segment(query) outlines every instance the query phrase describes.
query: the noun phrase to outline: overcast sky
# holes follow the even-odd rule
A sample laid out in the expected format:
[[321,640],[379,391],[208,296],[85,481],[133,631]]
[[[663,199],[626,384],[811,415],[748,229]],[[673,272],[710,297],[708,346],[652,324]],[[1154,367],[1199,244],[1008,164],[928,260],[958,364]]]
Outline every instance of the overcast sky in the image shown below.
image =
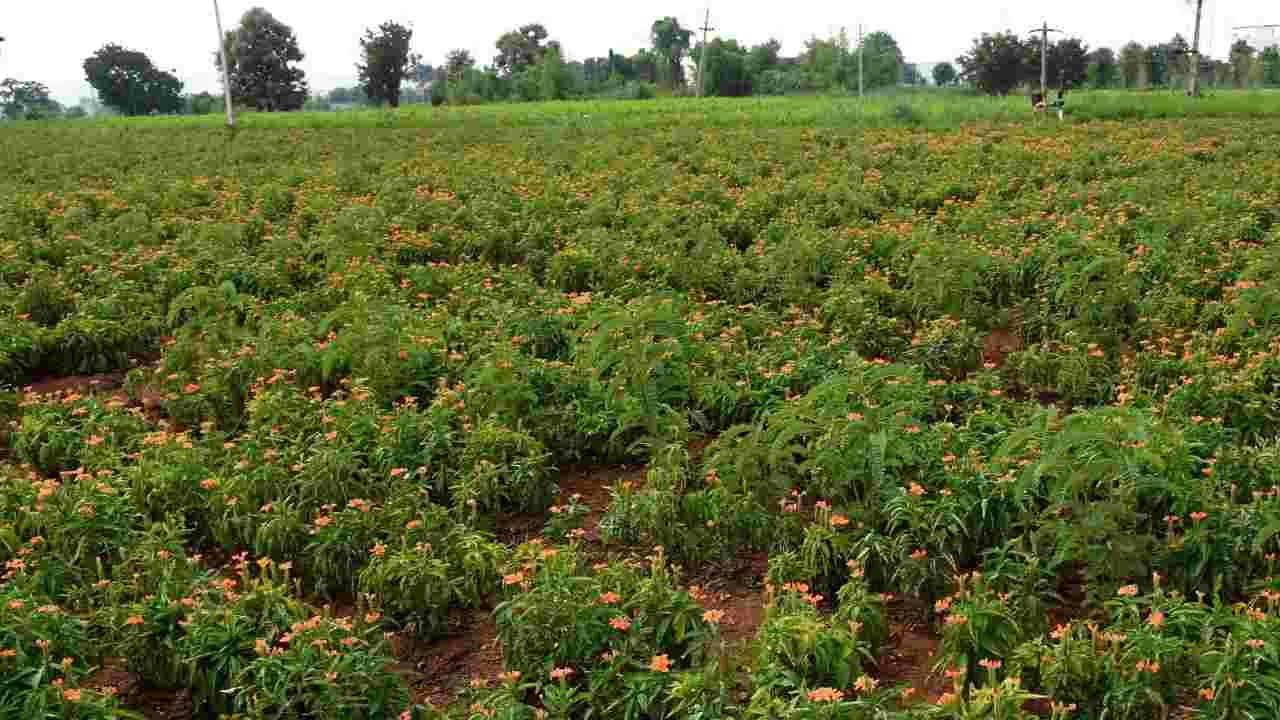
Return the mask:
[[[295,29],[306,57],[302,64],[314,92],[352,83],[362,29],[392,19],[412,25],[415,49],[434,65],[453,47],[468,48],[482,65],[492,61],[494,40],[503,32],[526,22],[543,22],[571,60],[606,54],[609,49],[629,53],[648,44],[648,28],[656,17],[672,14],[688,27],[701,25],[703,8],[709,5],[716,33],[751,45],[776,36],[787,55],[797,53],[811,34],[826,35],[846,25],[852,35],[860,21],[870,29],[887,30],[897,39],[908,60],[921,63],[955,59],[980,32],[1007,29],[1023,32],[1045,20],[1094,46],[1118,47],[1133,39],[1148,44],[1167,40],[1177,31],[1190,38],[1194,18],[1184,0],[1074,0],[1060,4],[1034,0],[879,0],[872,2],[821,2],[817,0],[705,0],[620,3],[582,0],[451,2],[396,0],[221,0],[224,26],[231,26],[252,5],[261,5]],[[81,70],[81,61],[104,43],[115,42],[147,53],[161,68],[174,70],[190,92],[220,90],[212,60],[217,45],[210,0],[0,0],[0,76],[44,82],[59,101],[73,102],[91,93]],[[1207,0],[1204,51],[1224,57],[1235,25],[1280,23],[1280,0]]]

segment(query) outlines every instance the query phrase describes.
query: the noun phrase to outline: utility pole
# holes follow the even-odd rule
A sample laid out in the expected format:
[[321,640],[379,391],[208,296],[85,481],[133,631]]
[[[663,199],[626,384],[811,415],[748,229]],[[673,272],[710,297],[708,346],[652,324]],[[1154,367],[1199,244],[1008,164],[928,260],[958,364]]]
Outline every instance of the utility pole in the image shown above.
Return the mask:
[[863,96],[863,60],[867,54],[867,50],[863,41],[863,23],[858,23],[858,97]]
[[219,56],[221,61],[226,119],[228,128],[235,128],[235,120],[231,93],[228,61],[225,48],[225,40],[221,23],[218,0],[213,0],[218,41]]
[[709,24],[709,7],[705,15],[704,24],[701,29],[703,33],[702,40],[702,50],[700,54],[697,73],[697,97],[702,97],[704,93],[704,87],[705,83],[704,74],[705,63],[707,48],[707,42],[708,33],[714,30]]
[[1195,0],[1196,6],[1196,12],[1191,56],[1192,66],[1188,81],[1188,96],[1195,97],[1200,97],[1200,80],[1201,66],[1200,51],[1201,25],[1204,0]]
[[1061,30],[1048,27],[1045,21],[1040,28],[1032,28],[1031,32],[1042,34],[1041,61],[1041,93],[1047,104],[1048,48],[1048,34],[1051,32],[1062,32]]

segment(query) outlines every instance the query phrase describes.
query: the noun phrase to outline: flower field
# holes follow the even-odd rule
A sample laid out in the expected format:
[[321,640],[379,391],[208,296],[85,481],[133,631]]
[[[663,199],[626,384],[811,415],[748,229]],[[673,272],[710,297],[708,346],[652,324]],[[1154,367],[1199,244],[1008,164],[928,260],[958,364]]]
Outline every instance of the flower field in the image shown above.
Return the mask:
[[953,129],[549,124],[375,128],[252,127],[237,133],[153,125],[17,127],[0,132],[0,718],[703,719],[1280,718],[1280,125],[1266,118],[1203,117],[1119,122],[967,124]]

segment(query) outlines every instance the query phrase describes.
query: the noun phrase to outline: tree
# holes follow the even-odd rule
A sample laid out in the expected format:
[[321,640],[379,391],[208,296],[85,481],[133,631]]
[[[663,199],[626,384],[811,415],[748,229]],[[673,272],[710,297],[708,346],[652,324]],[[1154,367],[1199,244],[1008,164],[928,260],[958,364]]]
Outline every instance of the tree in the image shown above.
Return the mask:
[[1178,32],[1166,46],[1166,52],[1168,68],[1168,80],[1170,85],[1184,85],[1191,70],[1191,48],[1189,42]]
[[651,43],[654,50],[665,62],[665,76],[671,88],[684,84],[684,59],[691,46],[692,31],[682,28],[675,17],[664,17],[654,22],[651,28]]
[[568,85],[565,68],[559,47],[549,47],[542,56],[538,65],[540,95],[543,100],[556,100],[565,98],[567,85]]
[[407,76],[417,67],[420,57],[411,52],[410,47],[413,30],[398,23],[389,21],[381,24],[376,31],[368,28],[360,42],[363,56],[363,63],[357,64],[358,76],[368,98],[377,103],[385,103],[394,108],[400,105],[401,86]]
[[1049,46],[1049,75],[1051,82],[1055,79],[1059,82],[1059,87],[1078,87],[1083,85],[1088,77],[1089,50],[1087,46],[1078,38],[1064,38]]
[[1130,42],[1121,49],[1118,64],[1123,86],[1127,88],[1144,87],[1148,72],[1145,67],[1147,64],[1146,49],[1137,42]]
[[1107,47],[1103,47],[1091,52],[1088,57],[1087,73],[1090,84],[1095,88],[1106,88],[1114,85],[1118,74],[1118,67],[1114,51]]
[[1263,69],[1263,77],[1262,81],[1269,86],[1280,86],[1280,46],[1270,46],[1263,51],[1260,58]]
[[475,61],[473,57],[469,51],[464,49],[455,49],[446,54],[446,69],[448,80],[452,83],[461,81],[466,71],[474,67]]
[[629,60],[629,64],[635,71],[636,78],[649,83],[657,83],[659,74],[659,65],[663,59],[657,51],[641,48]]
[[436,67],[434,71],[430,89],[431,90],[430,99],[432,106],[441,106],[446,102],[448,95],[449,73],[448,68]]
[[535,65],[541,61],[546,48],[543,43],[549,36],[547,29],[541,24],[533,23],[524,25],[515,30],[503,34],[496,42],[498,53],[493,63],[500,75],[506,77]]
[[805,43],[805,51],[801,58],[805,89],[814,90],[824,90],[847,87],[856,81],[856,60],[852,59],[849,39],[845,30],[841,29],[838,33],[825,40],[815,36]]
[[766,42],[752,47],[748,53],[747,64],[747,71],[750,76],[755,77],[769,69],[776,67],[779,63],[780,59],[781,44],[778,40],[771,38]]
[[933,67],[932,74],[935,85],[942,87],[954,84],[957,80],[957,73],[955,68],[950,62],[942,62]]
[[[246,12],[242,17],[238,28],[227,33],[224,42],[227,58],[233,102],[249,105],[263,111],[283,111],[300,109],[306,101],[308,90],[304,71],[293,65],[304,58],[293,30],[261,7],[255,7]],[[215,64],[221,69],[220,59],[215,56]]]
[[[865,35],[861,48],[863,68],[863,81],[867,89],[896,86],[902,79],[904,72],[904,60],[903,55],[895,39],[888,32],[878,31]],[[850,72],[856,72],[856,66]]]
[[0,83],[0,113],[8,120],[39,120],[57,117],[61,112],[61,106],[51,98],[47,87],[41,83],[32,81],[20,81],[14,78],[9,78]]
[[1006,95],[1023,81],[1027,48],[1018,36],[1010,32],[992,34],[985,33],[975,40],[969,52],[957,59],[963,77],[972,81],[979,90],[992,95]]
[[1232,80],[1237,88],[1246,87],[1249,82],[1249,75],[1254,55],[1256,51],[1243,37],[1232,44],[1229,57],[1231,68]]
[[[707,43],[704,67],[704,89],[707,94],[729,97],[749,96],[752,92],[752,80],[748,71],[749,59],[749,51],[731,39],[716,38]],[[703,45],[699,44],[694,52],[701,53]]]
[[116,44],[106,44],[83,62],[87,82],[96,90],[102,104],[126,115],[132,116],[155,113],[177,113],[183,108],[182,91],[183,84],[173,74],[157,69],[145,53],[128,49]]
[[207,92],[201,92],[186,97],[186,111],[188,114],[199,115],[211,114],[222,111],[222,98],[213,95]]

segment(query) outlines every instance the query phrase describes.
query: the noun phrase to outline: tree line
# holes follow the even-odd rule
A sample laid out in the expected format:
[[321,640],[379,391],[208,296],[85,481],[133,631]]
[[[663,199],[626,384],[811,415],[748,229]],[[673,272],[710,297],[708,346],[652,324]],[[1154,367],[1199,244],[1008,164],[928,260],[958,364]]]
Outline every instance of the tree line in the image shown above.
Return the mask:
[[[1197,70],[1190,44],[1181,34],[1176,34],[1170,41],[1148,46],[1135,42],[1128,43],[1117,52],[1106,46],[1091,50],[1078,38],[1062,38],[1047,45],[1048,86],[1058,88],[1124,88],[1139,89],[1184,86],[1193,70],[1199,71],[1203,83],[1212,87],[1233,87],[1280,86],[1280,48],[1270,47],[1260,52],[1243,40],[1234,42],[1227,61],[1202,57]],[[1004,95],[1024,87],[1038,87],[1041,71],[1042,44],[1039,38],[1023,38],[1011,32],[980,35],[966,53],[957,59],[961,77],[982,92],[994,95]]]
[[[630,55],[614,53],[572,62],[544,25],[530,22],[499,35],[492,61],[482,66],[467,49],[450,50],[439,65],[428,64],[412,49],[413,29],[390,20],[365,31],[359,42],[358,85],[313,96],[300,63],[305,57],[294,29],[259,6],[248,10],[223,39],[233,104],[261,111],[334,108],[355,105],[399,106],[402,101],[460,104],[494,101],[549,100],[583,97],[647,98],[659,94],[694,94],[699,84],[705,95],[729,96],[834,93],[927,83],[917,65],[906,62],[896,40],[888,32],[871,32],[855,43],[843,30],[824,38],[812,36],[797,56],[783,56],[777,39],[749,46],[730,38],[714,38],[705,47],[674,17],[659,18],[650,26],[650,45]],[[1192,71],[1192,55],[1187,40],[1178,34],[1170,42],[1147,46],[1130,42],[1117,52],[1105,47],[1090,49],[1080,38],[1060,38],[1048,46],[1049,83],[1052,87],[1143,88],[1181,85]],[[144,53],[109,42],[82,63],[86,78],[102,105],[124,115],[188,113],[201,114],[222,111],[223,99],[209,93],[183,94],[183,83],[170,71],[162,70]],[[966,84],[985,94],[1002,95],[1039,84],[1042,45],[1036,38],[1001,32],[981,35],[955,63],[938,63],[929,74],[936,86]],[[1260,52],[1241,40],[1234,44],[1226,61],[1203,58],[1198,69],[1207,86],[1280,85],[1280,50],[1273,46]],[[85,115],[84,108],[63,109],[40,83],[10,78],[0,83],[0,111],[8,119]],[[213,52],[213,64],[221,71],[221,55]]]

